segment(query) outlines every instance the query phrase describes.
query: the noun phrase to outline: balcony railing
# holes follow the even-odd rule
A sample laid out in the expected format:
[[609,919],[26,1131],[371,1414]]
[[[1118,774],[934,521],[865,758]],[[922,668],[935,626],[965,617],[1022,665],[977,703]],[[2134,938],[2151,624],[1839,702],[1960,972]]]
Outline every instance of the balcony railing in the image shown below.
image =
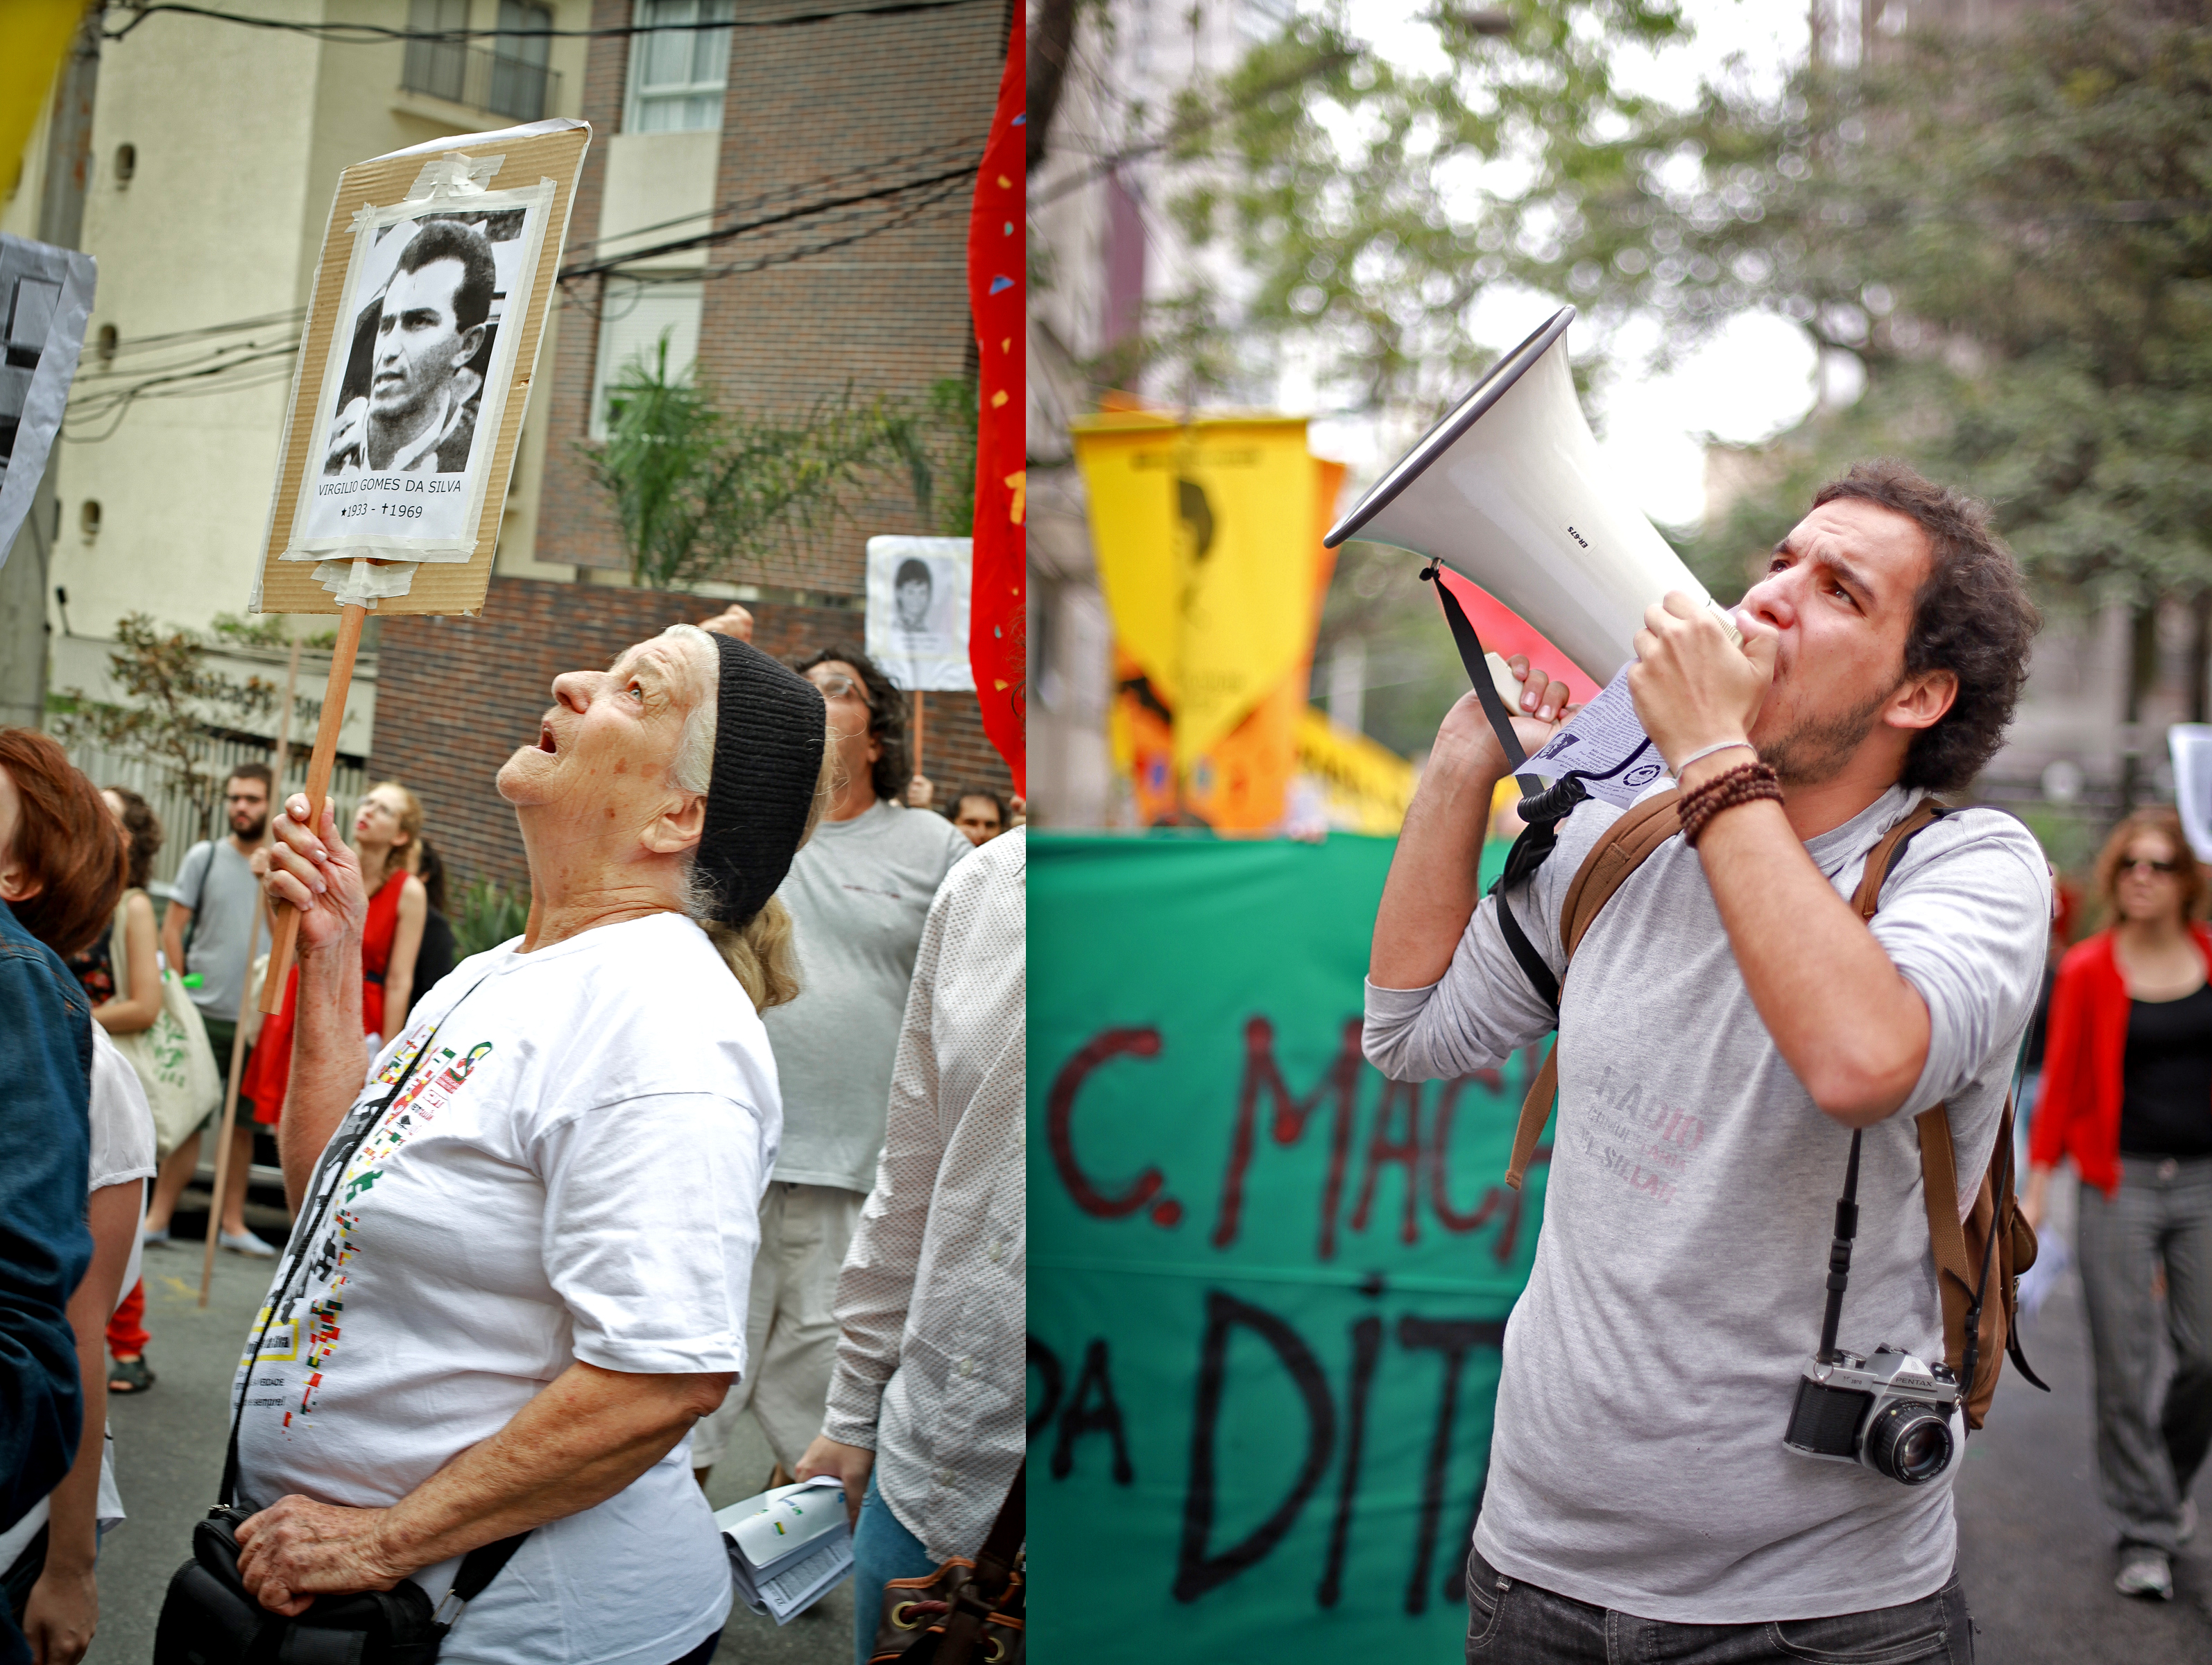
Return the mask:
[[[539,120],[561,103],[560,75],[514,52],[472,48],[458,42],[416,39],[407,43],[401,83],[402,88],[524,122]],[[542,52],[543,41],[530,43]]]

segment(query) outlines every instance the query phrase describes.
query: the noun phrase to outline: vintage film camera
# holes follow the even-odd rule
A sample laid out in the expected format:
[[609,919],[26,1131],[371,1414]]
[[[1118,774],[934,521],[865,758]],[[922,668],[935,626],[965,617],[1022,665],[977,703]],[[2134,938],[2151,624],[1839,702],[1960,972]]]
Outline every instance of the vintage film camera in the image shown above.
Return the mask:
[[1838,1347],[1837,1334],[1856,1224],[1856,1192],[1862,1135],[1853,1132],[1843,1194],[1838,1204],[1820,1346],[1799,1382],[1784,1443],[1793,1452],[1819,1459],[1859,1463],[1910,1486],[1925,1484],[1946,1474],[1954,1459],[1964,1424],[1958,1422],[1960,1387],[1952,1370],[1884,1344],[1868,1358]]
[[1883,1345],[1869,1358],[1838,1350],[1832,1359],[1815,1358],[1801,1378],[1784,1443],[1807,1456],[1857,1462],[1907,1485],[1922,1485],[1944,1474],[1954,1459],[1956,1443],[1953,1425],[1960,1390],[1951,1370]]

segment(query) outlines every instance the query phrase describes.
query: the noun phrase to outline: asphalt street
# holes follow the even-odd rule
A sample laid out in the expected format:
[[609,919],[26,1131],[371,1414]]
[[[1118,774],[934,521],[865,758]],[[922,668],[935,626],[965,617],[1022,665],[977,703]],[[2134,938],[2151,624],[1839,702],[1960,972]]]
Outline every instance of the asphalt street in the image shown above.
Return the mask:
[[[2094,1468],[2090,1362],[2079,1277],[2069,1269],[2021,1333],[2025,1354],[2052,1392],[2039,1393],[2007,1369],[1984,1430],[1969,1439],[1957,1487],[1961,1579],[1977,1625],[1979,1665],[2198,1665],[2212,1657],[2212,1543],[2201,1533],[2175,1563],[2176,1598],[2162,1603],[2118,1595],[2111,1583],[2118,1569],[2116,1525],[2100,1503]],[[2051,1224],[2072,1243],[2072,1182],[2063,1178],[2053,1187]],[[2212,1464],[2208,1464],[2193,1488],[2200,1515],[2212,1522]]]
[[[2212,1541],[2201,1535],[2176,1563],[2177,1599],[2160,1604],[2119,1597],[2110,1583],[2117,1566],[2113,1526],[2099,1501],[2094,1475],[2087,1350],[2078,1278],[2069,1271],[2022,1332],[2028,1357],[2054,1391],[2044,1395],[2008,1372],[1986,1430],[1970,1439],[1957,1486],[1962,1577],[1979,1630],[1977,1651],[1983,1665],[2176,1665],[2212,1659]],[[105,1543],[100,1570],[103,1613],[91,1665],[137,1665],[150,1657],[161,1595],[220,1480],[231,1370],[269,1277],[269,1264],[219,1253],[210,1307],[197,1306],[200,1255],[196,1244],[147,1251],[149,1358],[161,1379],[150,1395],[112,1404],[118,1479],[131,1518]],[[723,1660],[838,1665],[850,1657],[852,1607],[847,1586],[785,1628],[737,1610],[717,1656]],[[758,1489],[771,1463],[750,1419],[744,1420],[708,1492],[718,1509]],[[2053,1225],[2071,1242],[2072,1195],[2064,1183],[2053,1189]],[[266,1237],[282,1236],[282,1215],[255,1207],[249,1217]],[[2195,1487],[2201,1514],[2212,1522],[2212,1464]],[[202,1217],[179,1214],[179,1227],[197,1233]]]
[[[159,1379],[150,1393],[111,1401],[117,1476],[129,1518],[104,1541],[99,1568],[101,1617],[87,1665],[143,1665],[152,1657],[157,1617],[169,1577],[190,1553],[191,1532],[217,1494],[228,1431],[228,1393],[239,1355],[274,1264],[218,1251],[209,1306],[197,1305],[203,1254],[197,1238],[205,1217],[179,1211],[174,1225],[195,1242],[146,1250],[143,1270],[148,1297],[149,1360]],[[852,1656],[852,1599],[848,1583],[783,1627],[737,1607],[732,1614],[716,1659],[754,1665],[847,1665]],[[750,1417],[740,1419],[729,1452],[711,1479],[708,1500],[719,1510],[759,1490],[773,1462]],[[252,1205],[247,1219],[264,1237],[281,1241],[285,1229],[282,1213]]]

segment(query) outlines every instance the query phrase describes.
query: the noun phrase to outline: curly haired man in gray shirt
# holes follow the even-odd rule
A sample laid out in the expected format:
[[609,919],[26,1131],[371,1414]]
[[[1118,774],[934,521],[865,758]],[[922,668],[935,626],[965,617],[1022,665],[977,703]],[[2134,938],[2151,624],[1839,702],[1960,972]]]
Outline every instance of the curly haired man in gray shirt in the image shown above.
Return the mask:
[[[1881,1341],[1941,1359],[1943,1334],[1912,1115],[1947,1104],[1967,1206],[1992,1149],[2015,1051],[2035,997],[2050,919],[2050,875],[2034,839],[2015,821],[1991,811],[1952,811],[1919,833],[1893,866],[1870,927],[1848,902],[1875,845],[1928,793],[1966,787],[1999,744],[2021,687],[2035,620],[2014,563],[1971,502],[1895,464],[1874,464],[1825,487],[1740,606],[1741,649],[1711,615],[1679,593],[1648,611],[1629,679],[1638,715],[1686,793],[1734,771],[1742,789],[1771,767],[1779,798],[1730,790],[1691,844],[1671,837],[1626,880],[1579,945],[1557,1012],[1532,989],[1498,924],[1501,899],[1556,978],[1567,970],[1558,922],[1566,885],[1619,810],[1583,801],[1533,878],[1479,903],[1474,878],[1488,805],[1507,764],[1471,695],[1448,714],[1406,823],[1376,924],[1367,1003],[1367,1055],[1394,1079],[1457,1078],[1559,1030],[1559,1097],[1543,1227],[1529,1283],[1507,1327],[1490,1474],[1468,1564],[1469,1658],[1574,1662],[1662,1656],[1726,1662],[1828,1656],[1972,1659],[1971,1625],[1957,1578],[1950,1475],[1910,1486],[1863,1467],[1797,1456],[1781,1443],[1796,1385],[1818,1342],[1833,1209],[1854,1129],[1863,1133],[1859,1235],[1842,1340],[1865,1352]],[[1564,705],[1565,690],[1516,661],[1524,681],[1519,731],[1533,753]]]

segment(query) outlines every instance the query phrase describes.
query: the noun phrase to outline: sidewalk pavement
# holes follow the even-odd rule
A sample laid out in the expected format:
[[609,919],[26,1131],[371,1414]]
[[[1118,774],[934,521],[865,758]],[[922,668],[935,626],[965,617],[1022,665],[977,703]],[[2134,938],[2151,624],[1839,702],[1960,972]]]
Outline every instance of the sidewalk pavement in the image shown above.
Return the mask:
[[[147,1249],[144,1256],[149,1364],[160,1379],[147,1395],[112,1400],[117,1480],[129,1518],[105,1540],[98,1570],[101,1608],[98,1631],[85,1665],[142,1665],[152,1657],[158,1614],[169,1578],[190,1553],[191,1529],[216,1498],[228,1429],[228,1396],[240,1354],[275,1265],[219,1250],[209,1307],[197,1306],[203,1254],[198,1240]],[[754,1665],[847,1665],[852,1656],[852,1597],[848,1583],[783,1628],[738,1607],[732,1613],[716,1659]],[[773,1463],[750,1418],[744,1418],[711,1483],[708,1501],[719,1509],[757,1492]],[[256,1207],[248,1219],[265,1239],[283,1240],[283,1218]],[[183,1231],[198,1233],[205,1216],[179,1216]]]
[[[2166,1604],[2121,1596],[2112,1587],[2118,1565],[2115,1523],[2100,1501],[2094,1461],[2090,1357],[2078,1274],[2069,1268],[2038,1314],[2021,1327],[2022,1349],[2051,1393],[2039,1393],[2008,1364],[1984,1430],[1970,1438],[1956,1486],[1962,1582],[1978,1627],[1977,1657],[1988,1665],[2180,1665],[2212,1659],[2212,1544],[2202,1532],[2175,1562],[2176,1598]],[[2073,1243],[2073,1182],[2063,1175],[2053,1187],[2051,1226]],[[2212,1463],[2193,1487],[2201,1517],[2212,1523]]]

